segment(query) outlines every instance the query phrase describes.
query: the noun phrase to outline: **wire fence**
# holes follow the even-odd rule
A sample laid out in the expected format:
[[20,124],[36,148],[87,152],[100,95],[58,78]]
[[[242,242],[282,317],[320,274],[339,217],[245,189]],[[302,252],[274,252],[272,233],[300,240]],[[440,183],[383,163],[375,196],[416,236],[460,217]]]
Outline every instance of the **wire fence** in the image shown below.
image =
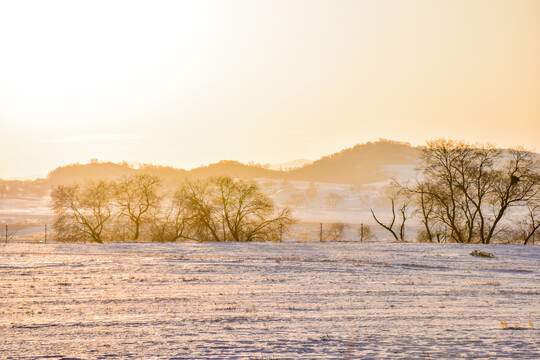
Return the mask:
[[[370,241],[392,241],[396,240],[388,231],[376,224],[332,222],[298,222],[286,229],[281,229],[280,233],[279,240],[285,242],[316,242],[339,241],[359,242]],[[46,223],[41,225],[33,224],[29,226],[24,226],[20,224],[4,224],[0,225],[0,243],[20,242],[43,243],[55,243],[54,228]],[[414,224],[406,226],[405,230],[406,238],[398,240],[413,241],[417,241],[420,226]],[[499,243],[522,243],[518,234],[508,235],[507,241],[499,241]],[[527,244],[534,245],[540,244],[540,233],[533,236]],[[116,241],[126,241],[126,228],[122,227],[122,236],[118,236]],[[89,237],[83,236],[80,240],[85,243],[90,241]],[[509,241],[512,237],[515,241]]]
[[[279,240],[284,241],[298,241],[305,242],[328,241],[371,241],[384,239],[385,235],[374,224],[353,224],[337,222],[298,222],[286,229],[281,228]],[[55,241],[54,228],[47,223],[39,225],[34,224],[27,226],[23,226],[20,224],[4,224],[0,225],[0,242],[7,243],[14,242],[50,243]],[[122,241],[127,236],[119,236],[117,241]],[[126,232],[126,228],[122,228],[122,233]],[[87,239],[83,238],[84,243]]]

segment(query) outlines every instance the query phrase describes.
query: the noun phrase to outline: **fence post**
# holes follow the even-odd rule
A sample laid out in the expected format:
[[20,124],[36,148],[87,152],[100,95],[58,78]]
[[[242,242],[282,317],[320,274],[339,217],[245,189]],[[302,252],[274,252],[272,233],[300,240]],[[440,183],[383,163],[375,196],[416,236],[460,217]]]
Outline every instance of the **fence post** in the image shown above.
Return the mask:
[[320,242],[324,241],[323,240],[323,224],[321,221],[320,226]]
[[47,242],[47,224],[45,224],[44,227],[44,241],[46,245]]

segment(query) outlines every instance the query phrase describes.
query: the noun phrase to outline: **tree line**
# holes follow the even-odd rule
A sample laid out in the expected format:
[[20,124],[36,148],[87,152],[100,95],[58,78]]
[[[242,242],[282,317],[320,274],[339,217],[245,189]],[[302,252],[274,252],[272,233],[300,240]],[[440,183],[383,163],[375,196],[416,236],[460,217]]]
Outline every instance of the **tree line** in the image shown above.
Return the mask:
[[405,221],[414,216],[420,221],[422,229],[419,233],[418,240],[432,242],[478,243],[489,244],[495,241],[502,242],[521,242],[527,245],[540,230],[540,169],[538,159],[535,154],[520,148],[505,150],[498,149],[491,145],[471,144],[461,141],[440,139],[430,141],[422,148],[421,159],[421,176],[417,179],[403,183],[394,182],[392,186],[394,191],[390,198],[392,218],[387,222],[380,220],[372,210],[372,215],[376,222],[390,232],[395,239],[404,239]]
[[184,180],[175,190],[166,190],[159,177],[147,174],[137,174],[124,177],[115,181],[100,180],[56,186],[51,193],[51,204],[55,215],[54,222],[56,240],[73,242],[86,241],[101,243],[108,241],[135,240],[167,242],[187,240],[206,241],[279,241],[293,222],[291,211],[287,208],[277,209],[270,198],[261,192],[257,184],[253,181],[223,177],[219,177],[201,180]]

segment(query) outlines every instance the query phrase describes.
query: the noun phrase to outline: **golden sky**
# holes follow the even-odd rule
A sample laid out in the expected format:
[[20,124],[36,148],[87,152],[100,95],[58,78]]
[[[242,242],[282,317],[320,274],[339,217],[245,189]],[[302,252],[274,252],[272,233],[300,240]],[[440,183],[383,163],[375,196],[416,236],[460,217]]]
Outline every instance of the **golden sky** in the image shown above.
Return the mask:
[[439,1],[431,0],[315,1],[108,1],[0,1],[0,177],[7,178],[44,174],[60,165],[97,158],[101,160],[143,162],[189,168],[225,159],[276,163],[302,158],[315,159],[358,143],[384,138],[421,144],[427,139],[443,137],[494,143],[502,147],[520,145],[540,151],[540,0]]

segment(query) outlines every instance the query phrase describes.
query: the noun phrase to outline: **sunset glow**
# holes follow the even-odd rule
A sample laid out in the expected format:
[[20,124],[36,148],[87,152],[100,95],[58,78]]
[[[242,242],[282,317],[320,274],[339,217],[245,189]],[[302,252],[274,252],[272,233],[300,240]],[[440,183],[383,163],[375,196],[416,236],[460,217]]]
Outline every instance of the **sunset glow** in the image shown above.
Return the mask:
[[58,166],[98,158],[102,160],[154,163],[189,168],[225,159],[266,163],[278,163],[301,158],[314,159],[358,143],[385,138],[421,145],[429,138],[453,138],[540,150],[540,2],[536,1],[392,1],[172,1],[168,2],[122,1],[16,1],[0,3],[0,179],[44,174]]

